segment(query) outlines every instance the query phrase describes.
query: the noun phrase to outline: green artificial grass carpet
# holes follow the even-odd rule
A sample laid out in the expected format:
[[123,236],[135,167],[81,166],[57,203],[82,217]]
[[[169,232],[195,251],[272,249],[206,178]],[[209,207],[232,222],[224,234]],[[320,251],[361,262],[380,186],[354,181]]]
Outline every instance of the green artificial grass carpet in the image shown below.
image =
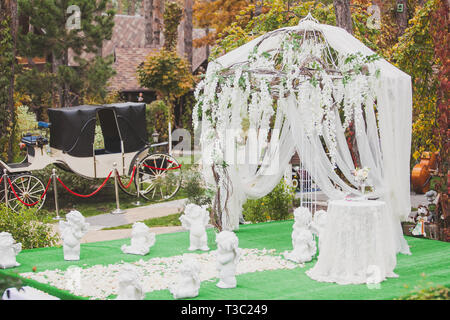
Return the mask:
[[[237,275],[237,289],[221,289],[216,287],[216,281],[206,281],[202,283],[198,297],[194,299],[205,300],[260,300],[317,299],[346,300],[393,299],[407,294],[417,285],[430,282],[436,285],[450,286],[450,243],[420,238],[406,237],[413,255],[397,255],[397,265],[395,271],[400,278],[390,278],[380,284],[378,289],[370,288],[366,285],[339,285],[332,283],[323,283],[312,280],[304,273],[316,263],[316,258],[303,268],[271,270]],[[105,265],[123,262],[133,262],[141,259],[146,260],[157,257],[167,257],[188,253],[189,232],[174,233],[157,235],[156,242],[147,256],[142,256],[123,254],[120,248],[123,244],[130,244],[130,239],[81,244],[81,261],[64,261],[62,247],[58,247],[24,250],[16,257],[21,266],[12,269],[0,270],[0,275],[8,275],[18,277],[18,273],[31,272],[34,265],[38,272],[57,269],[65,270],[70,266],[89,267],[100,264]],[[293,220],[244,225],[236,231],[240,248],[276,249],[277,253],[292,249],[291,238]],[[65,291],[31,280],[20,277],[25,285],[29,285],[64,299],[75,299],[79,298]],[[146,293],[146,299],[174,299],[167,289]],[[216,250],[214,230],[208,229],[208,244],[211,250]]]

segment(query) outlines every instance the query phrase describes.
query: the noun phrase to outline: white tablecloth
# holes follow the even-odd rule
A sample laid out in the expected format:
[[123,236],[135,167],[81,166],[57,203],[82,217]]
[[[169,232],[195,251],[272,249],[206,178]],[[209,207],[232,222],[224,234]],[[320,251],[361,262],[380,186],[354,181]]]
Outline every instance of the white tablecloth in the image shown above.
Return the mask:
[[309,277],[315,280],[323,282],[335,282],[339,284],[379,283],[389,277],[398,277],[393,271],[396,265],[396,248],[392,230],[389,230],[390,226],[388,214],[385,202],[372,200],[359,201],[335,200],[330,201],[327,212],[327,219],[326,226],[322,235],[322,242],[317,262],[315,266],[306,272]]

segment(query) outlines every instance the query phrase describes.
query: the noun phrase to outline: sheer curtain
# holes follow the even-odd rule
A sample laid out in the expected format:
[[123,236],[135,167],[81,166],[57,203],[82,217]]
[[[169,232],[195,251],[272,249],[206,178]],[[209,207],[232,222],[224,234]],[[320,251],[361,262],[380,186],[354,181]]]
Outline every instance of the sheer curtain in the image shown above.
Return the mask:
[[[234,230],[239,228],[239,218],[242,212],[242,207],[247,199],[257,199],[269,194],[280,181],[288,164],[294,153],[295,148],[290,131],[290,124],[285,118],[282,108],[278,108],[275,117],[275,126],[269,131],[258,128],[250,128],[248,138],[244,144],[237,147],[232,150],[229,147],[225,150],[231,153],[231,157],[235,156],[234,161],[227,161],[229,165],[227,169],[231,183],[231,193],[227,205],[230,215],[224,215],[223,227],[227,230]],[[231,140],[230,144],[236,146],[235,142],[237,137],[232,137],[233,130],[229,130],[227,137]],[[230,126],[233,121],[233,116],[230,119]],[[225,194],[222,194],[221,199],[225,199]],[[267,144],[259,142],[267,140]],[[225,158],[230,157],[230,155],[225,154]]]
[[[411,77],[382,59],[374,62],[380,72],[379,86],[376,91],[376,110],[374,106],[374,101],[366,100],[360,114],[355,115],[364,121],[355,121],[355,133],[361,165],[370,168],[369,179],[375,190],[374,196],[378,196],[386,202],[392,221],[388,222],[393,226],[397,252],[409,254],[409,249],[404,238],[400,222],[405,220],[410,212],[410,186],[409,169],[412,122],[412,92]],[[272,151],[263,151],[259,146],[257,151],[262,153],[265,163],[277,162],[278,168],[259,167],[251,164],[234,164],[229,166],[228,170],[232,186],[232,194],[228,204],[231,214],[225,224],[227,229],[237,229],[243,203],[249,198],[259,198],[270,192],[280,180],[293,153],[296,149],[303,163],[323,192],[331,199],[339,199],[344,197],[346,193],[361,193],[356,187],[351,173],[355,168],[346,141],[341,121],[335,121],[337,152],[335,162],[348,182],[343,180],[336,172],[323,148],[321,138],[316,134],[306,135],[303,121],[296,101],[291,95],[286,99],[279,99],[276,117],[276,127],[279,131],[279,135],[272,135],[268,143],[269,147],[273,147]],[[375,53],[350,34],[341,28],[317,23],[314,27],[322,32],[329,46],[341,53],[346,54],[360,52],[368,56]],[[268,33],[221,57],[216,61],[224,68],[247,60],[249,54],[259,43],[261,51],[276,49],[280,42],[281,34]],[[202,152],[211,151],[215,146],[202,146]],[[210,175],[210,169],[207,164],[203,167],[206,175]],[[256,129],[257,134],[267,135],[267,132]],[[231,113],[229,127],[233,127],[233,117]],[[250,148],[248,143],[238,148]],[[294,30],[299,27],[290,27],[285,30]],[[324,138],[325,146],[331,142]],[[314,158],[314,164],[307,161]],[[339,118],[337,109],[335,119]]]

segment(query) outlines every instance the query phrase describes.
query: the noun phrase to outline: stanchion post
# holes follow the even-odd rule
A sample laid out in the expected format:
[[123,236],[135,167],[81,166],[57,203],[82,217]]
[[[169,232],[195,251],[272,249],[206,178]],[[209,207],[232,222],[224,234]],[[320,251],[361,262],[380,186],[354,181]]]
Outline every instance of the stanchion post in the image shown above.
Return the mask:
[[139,172],[139,165],[137,160],[135,164],[136,169],[135,176],[134,178],[136,183],[137,193],[137,198],[135,203],[134,201],[134,205],[137,206],[141,206],[141,202],[139,201],[140,193],[140,189]]
[[8,187],[7,181],[8,177],[7,175],[7,171],[8,170],[4,169],[3,174],[4,191],[4,195],[5,201],[6,209],[8,209],[8,191],[7,187]]
[[114,176],[114,183],[116,202],[116,209],[111,213],[114,214],[122,214],[126,212],[125,210],[121,210],[120,208],[119,197],[117,176],[117,172],[116,167],[117,167],[117,163],[114,162],[113,164]]
[[57,180],[56,169],[52,169],[52,176],[51,176],[53,180],[54,200],[55,202],[56,218],[55,216],[54,220],[61,220],[61,218],[59,215],[59,208],[58,197],[57,184]]

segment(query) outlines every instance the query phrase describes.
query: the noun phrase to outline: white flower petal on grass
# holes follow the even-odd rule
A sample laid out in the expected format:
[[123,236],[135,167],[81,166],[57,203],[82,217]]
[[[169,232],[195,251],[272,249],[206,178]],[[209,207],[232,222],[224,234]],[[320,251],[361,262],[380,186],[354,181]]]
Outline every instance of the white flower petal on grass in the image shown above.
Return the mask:
[[[79,275],[78,279],[73,279],[73,272],[71,273],[57,269],[40,272],[22,273],[21,276],[47,284],[62,290],[66,290],[77,296],[88,297],[92,299],[105,299],[111,295],[116,295],[118,292],[118,275],[121,269],[126,263],[122,262],[105,266],[101,265],[96,265],[88,268],[80,269]],[[148,292],[166,289],[178,280],[179,273],[179,269],[183,260],[183,255],[162,258],[158,257],[149,259],[148,261],[141,260],[131,263],[139,269],[143,276],[142,280],[142,284],[144,292]],[[276,249],[268,249],[264,248],[263,250],[255,249],[242,249],[241,257],[237,267],[237,275],[242,274],[261,271],[283,269],[292,269],[303,266],[286,260],[276,253]],[[198,254],[192,253],[186,254],[195,258],[199,263],[201,267],[200,276],[200,281],[213,281],[217,276],[217,270],[216,251],[210,251],[210,252]]]

